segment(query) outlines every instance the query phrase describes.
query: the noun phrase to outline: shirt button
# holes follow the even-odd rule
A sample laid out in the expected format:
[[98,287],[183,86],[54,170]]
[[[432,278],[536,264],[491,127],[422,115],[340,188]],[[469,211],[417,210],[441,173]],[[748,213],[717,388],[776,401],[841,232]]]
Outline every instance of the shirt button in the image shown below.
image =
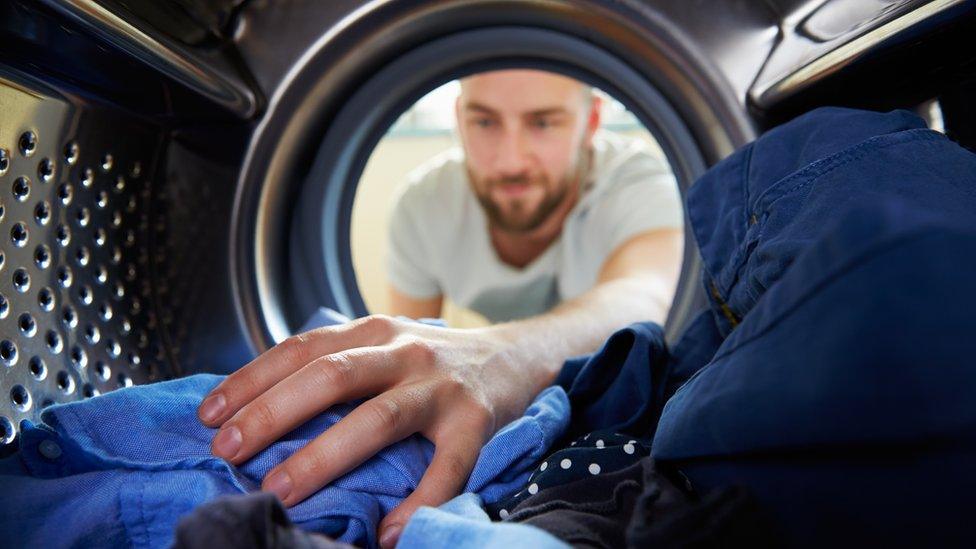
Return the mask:
[[57,443],[52,440],[47,439],[40,442],[38,449],[39,453],[45,458],[51,460],[55,460],[61,457],[62,453],[63,453],[61,448]]

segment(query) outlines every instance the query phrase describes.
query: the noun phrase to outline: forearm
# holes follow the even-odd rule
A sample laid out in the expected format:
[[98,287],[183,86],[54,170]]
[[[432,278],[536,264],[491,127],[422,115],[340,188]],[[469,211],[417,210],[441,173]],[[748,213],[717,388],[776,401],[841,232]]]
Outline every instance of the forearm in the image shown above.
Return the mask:
[[417,298],[404,294],[391,285],[388,289],[389,303],[387,313],[393,316],[404,316],[415,319],[422,318],[436,318],[441,316],[443,303],[443,297],[439,295],[427,298]]
[[563,303],[548,313],[528,319],[501,324],[484,329],[510,343],[514,354],[513,359],[531,373],[532,382],[539,391],[551,383],[567,358],[596,350],[613,332],[633,322],[651,320],[663,324],[669,309],[674,289],[670,283],[651,276],[635,276],[612,279],[602,283],[576,298]]

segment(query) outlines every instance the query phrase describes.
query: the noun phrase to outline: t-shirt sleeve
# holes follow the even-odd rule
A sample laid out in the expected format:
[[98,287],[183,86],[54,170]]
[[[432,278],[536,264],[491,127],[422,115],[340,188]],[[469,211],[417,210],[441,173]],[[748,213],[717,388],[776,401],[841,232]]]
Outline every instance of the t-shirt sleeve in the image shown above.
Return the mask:
[[395,200],[391,213],[388,231],[389,249],[386,260],[388,280],[398,291],[408,296],[419,299],[431,298],[443,294],[435,275],[430,269],[432,262],[427,253],[426,249],[429,244],[425,239],[421,224],[424,217],[422,209],[423,204],[416,195],[416,190],[407,187]]
[[606,195],[594,208],[593,215],[599,220],[597,224],[602,232],[602,239],[608,255],[629,239],[639,234],[656,229],[682,229],[684,225],[683,206],[675,178],[667,164],[648,153],[640,153],[631,157],[620,167],[608,176],[612,178]]

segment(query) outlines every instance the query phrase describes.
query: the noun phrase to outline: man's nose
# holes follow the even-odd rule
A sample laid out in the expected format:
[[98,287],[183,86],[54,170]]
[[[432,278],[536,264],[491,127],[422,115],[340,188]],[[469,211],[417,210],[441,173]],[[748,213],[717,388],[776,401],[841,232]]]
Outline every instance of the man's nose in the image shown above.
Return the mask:
[[529,165],[529,153],[527,145],[523,136],[518,131],[510,131],[505,134],[499,146],[498,153],[496,159],[496,170],[502,177],[509,177],[522,175],[527,172]]

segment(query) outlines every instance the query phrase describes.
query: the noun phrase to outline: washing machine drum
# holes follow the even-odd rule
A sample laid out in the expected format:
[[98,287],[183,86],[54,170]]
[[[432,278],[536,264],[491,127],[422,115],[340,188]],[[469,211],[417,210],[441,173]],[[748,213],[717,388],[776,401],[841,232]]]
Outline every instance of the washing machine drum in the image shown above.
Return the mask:
[[[227,0],[199,3],[176,0],[136,4],[117,1],[31,2],[15,0],[0,8],[0,193],[0,438],[4,454],[15,450],[19,421],[37,419],[44,406],[95,396],[118,388],[200,372],[229,373],[297,328],[311,309],[324,304],[352,316],[368,314],[358,292],[349,249],[350,212],[356,184],[372,148],[401,112],[435,85],[486,69],[522,67],[555,71],[587,81],[612,94],[636,114],[661,145],[683,190],[705,169],[751,137],[752,123],[729,87],[666,15],[651,3],[600,0],[364,2],[250,2]],[[700,302],[696,249],[688,240],[681,284],[667,329],[673,338]]]

